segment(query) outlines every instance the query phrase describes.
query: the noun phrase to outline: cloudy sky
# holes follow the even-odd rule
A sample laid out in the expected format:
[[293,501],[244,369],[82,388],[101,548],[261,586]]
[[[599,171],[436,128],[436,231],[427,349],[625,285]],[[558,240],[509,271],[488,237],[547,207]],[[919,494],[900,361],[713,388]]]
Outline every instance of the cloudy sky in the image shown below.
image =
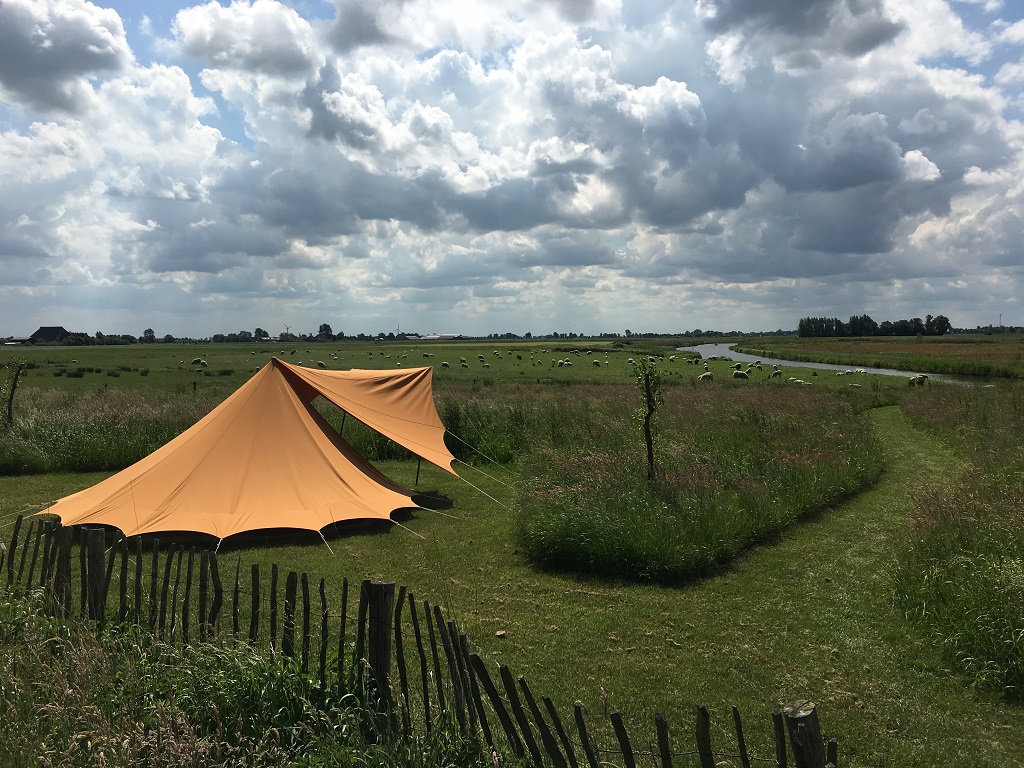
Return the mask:
[[945,313],[956,327],[1024,323],[1024,7],[1013,0],[545,0],[247,0],[193,5],[168,1],[0,0],[0,335],[24,335],[45,324],[93,332],[197,336],[242,330],[313,332],[324,322],[348,334],[388,331],[514,333],[792,329],[801,316],[869,314],[878,321]]

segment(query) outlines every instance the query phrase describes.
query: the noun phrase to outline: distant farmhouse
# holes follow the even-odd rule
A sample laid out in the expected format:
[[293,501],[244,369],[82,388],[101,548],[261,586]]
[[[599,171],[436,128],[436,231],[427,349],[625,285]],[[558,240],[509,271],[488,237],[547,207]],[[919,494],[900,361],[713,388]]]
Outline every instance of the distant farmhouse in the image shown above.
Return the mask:
[[49,344],[58,343],[65,340],[70,334],[63,326],[55,326],[51,327],[41,327],[30,336],[31,343],[38,344]]
[[62,342],[72,334],[62,326],[52,326],[48,327],[41,327],[30,336],[26,337],[9,337],[3,340],[5,345],[32,344],[54,344]]

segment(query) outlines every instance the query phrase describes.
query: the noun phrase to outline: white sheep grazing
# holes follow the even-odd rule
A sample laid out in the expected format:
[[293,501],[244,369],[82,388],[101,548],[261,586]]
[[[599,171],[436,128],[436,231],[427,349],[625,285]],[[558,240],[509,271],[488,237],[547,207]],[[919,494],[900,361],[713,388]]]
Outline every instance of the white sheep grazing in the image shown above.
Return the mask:
[[460,363],[465,363],[467,362],[465,357],[460,357],[459,360]]
[[442,368],[450,368],[450,366],[448,362],[443,360],[441,364]]
[[776,368],[772,373],[770,377],[771,378],[781,378],[782,374],[781,370],[780,370]]
[[736,379],[749,380],[749,376],[747,372],[739,370],[733,370],[733,378]]
[[460,364],[462,368],[469,368],[469,366],[467,362],[463,362]]
[[320,368],[326,368],[326,365],[324,361],[317,361],[317,366]]
[[918,374],[913,376],[907,381],[910,386],[924,386],[928,377],[924,374]]
[[713,373],[709,371],[701,374],[697,377],[697,381],[713,381]]
[[674,362],[676,359],[676,355],[672,355],[669,357],[669,361]]
[[199,363],[201,367],[208,367],[208,362],[205,360],[200,360],[200,363]]
[[593,364],[595,367],[599,367],[601,366],[601,362],[602,361],[594,359],[596,360],[593,360]]
[[200,365],[204,362],[203,361],[202,359],[197,357],[198,358],[194,358],[191,362],[191,365]]

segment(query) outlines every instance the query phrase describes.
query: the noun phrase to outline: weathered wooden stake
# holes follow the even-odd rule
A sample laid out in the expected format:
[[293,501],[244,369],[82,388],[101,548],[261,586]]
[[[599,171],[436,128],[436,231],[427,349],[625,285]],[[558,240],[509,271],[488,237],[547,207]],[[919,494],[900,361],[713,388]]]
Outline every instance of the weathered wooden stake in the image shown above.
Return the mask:
[[212,602],[207,620],[209,632],[211,636],[215,635],[219,615],[223,602],[223,587],[219,571],[218,557],[216,553],[210,553],[210,570],[213,592]]
[[389,711],[392,703],[391,698],[390,675],[392,648],[392,625],[394,610],[395,582],[369,582],[367,592],[368,616],[368,640],[367,653],[370,671],[376,688],[376,693],[381,703],[381,708],[377,711]]
[[783,711],[793,753],[795,768],[824,768],[826,761],[826,754],[814,702],[807,700],[798,700],[785,706]]
[[503,700],[487,670],[484,661],[475,653],[470,655],[471,666],[489,698],[493,708],[504,731],[507,739],[516,757],[522,760],[525,756],[525,748],[514,723],[505,705]]
[[403,734],[408,738],[412,735],[408,679],[402,639],[402,626],[401,617],[406,598],[407,588],[403,584],[399,589],[398,597],[395,602],[393,629],[395,648],[396,665],[398,669],[401,699],[400,704]]
[[659,751],[663,768],[673,768],[672,754],[669,740],[668,725],[666,718],[662,713],[655,714],[655,720]]
[[296,604],[298,583],[298,574],[294,571],[289,571],[286,581],[283,627],[281,646],[281,652],[287,658],[294,659],[295,655],[294,641]]
[[593,744],[590,739],[587,728],[583,712],[583,706],[580,701],[576,701],[574,705],[574,717],[581,743],[590,768],[600,768],[600,764]]
[[182,644],[187,647],[190,643],[190,599],[195,557],[195,549],[190,547],[188,552],[187,571],[182,603],[181,621],[182,633]]
[[414,595],[410,592],[408,599],[410,613],[421,669],[421,681],[423,694],[424,720],[426,730],[429,734],[432,729],[432,724],[429,685],[429,674],[426,656],[422,639]]
[[622,752],[623,760],[623,764],[628,768],[637,768],[633,751],[621,714],[617,711],[613,711],[610,716],[611,722]]
[[260,612],[260,585],[259,564],[253,563],[251,567],[251,604],[250,621],[248,637],[248,641],[251,646],[255,646],[258,641],[258,635]]
[[737,734],[739,753],[743,768],[751,768],[741,721],[740,713],[737,707],[733,706],[732,710]]
[[525,677],[520,675],[518,682],[524,698],[540,734],[542,742],[548,755],[552,760],[557,768],[568,768],[567,763],[558,746],[551,731],[543,717]]
[[710,732],[710,718],[707,708],[701,705],[697,707],[696,738],[698,752],[700,761],[702,768],[715,768],[715,761],[713,753]]
[[329,617],[328,604],[326,594],[325,580],[322,578],[319,583],[319,591],[321,611],[320,643],[319,650],[319,684],[321,690],[326,690],[327,656],[329,640]]
[[303,674],[307,674],[309,670],[310,642],[310,620],[311,608],[308,575],[304,571],[301,575],[301,580],[303,607],[302,642],[301,651],[301,670]]

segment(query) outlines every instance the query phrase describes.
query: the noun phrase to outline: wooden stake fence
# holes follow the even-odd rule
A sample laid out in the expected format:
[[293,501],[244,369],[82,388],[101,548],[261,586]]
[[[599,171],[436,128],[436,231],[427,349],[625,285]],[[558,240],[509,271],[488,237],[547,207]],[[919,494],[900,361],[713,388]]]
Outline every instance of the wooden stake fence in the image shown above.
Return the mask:
[[[281,603],[278,566],[272,565],[268,591],[257,563],[251,565],[248,589],[242,590],[240,559],[236,564],[230,598],[230,619],[223,615],[225,589],[217,553],[172,545],[162,551],[156,539],[147,559],[140,538],[131,544],[119,535],[109,547],[105,528],[65,528],[54,522],[32,519],[22,540],[23,519],[18,517],[7,550],[0,549],[0,578],[6,569],[6,593],[40,592],[54,617],[71,620],[76,615],[103,632],[111,618],[116,628],[131,625],[146,629],[155,640],[186,646],[193,642],[246,643],[281,659],[319,682],[320,688],[338,686],[354,692],[376,716],[374,731],[389,738],[407,738],[453,726],[487,752],[510,754],[533,765],[571,768],[647,764],[669,768],[678,764],[712,768],[722,764],[747,768],[754,764],[801,768],[837,767],[837,741],[823,742],[814,702],[797,700],[771,716],[775,753],[770,759],[749,756],[740,713],[733,707],[736,748],[727,752],[715,751],[707,708],[696,707],[691,751],[674,751],[668,721],[658,713],[654,722],[656,748],[636,749],[619,711],[608,715],[616,744],[598,746],[584,706],[576,701],[570,722],[563,719],[549,697],[536,698],[524,676],[516,678],[506,665],[499,665],[497,681],[453,620],[446,620],[439,606],[416,602],[416,596],[394,583],[362,582],[354,634],[347,625],[349,583],[344,579],[337,613],[332,613],[323,579],[317,586],[318,605],[314,605],[307,573],[288,572]],[[411,627],[414,653],[406,652]],[[248,633],[242,634],[242,619],[248,618]],[[77,615],[73,602],[77,580]],[[230,634],[220,626],[230,621]]]

